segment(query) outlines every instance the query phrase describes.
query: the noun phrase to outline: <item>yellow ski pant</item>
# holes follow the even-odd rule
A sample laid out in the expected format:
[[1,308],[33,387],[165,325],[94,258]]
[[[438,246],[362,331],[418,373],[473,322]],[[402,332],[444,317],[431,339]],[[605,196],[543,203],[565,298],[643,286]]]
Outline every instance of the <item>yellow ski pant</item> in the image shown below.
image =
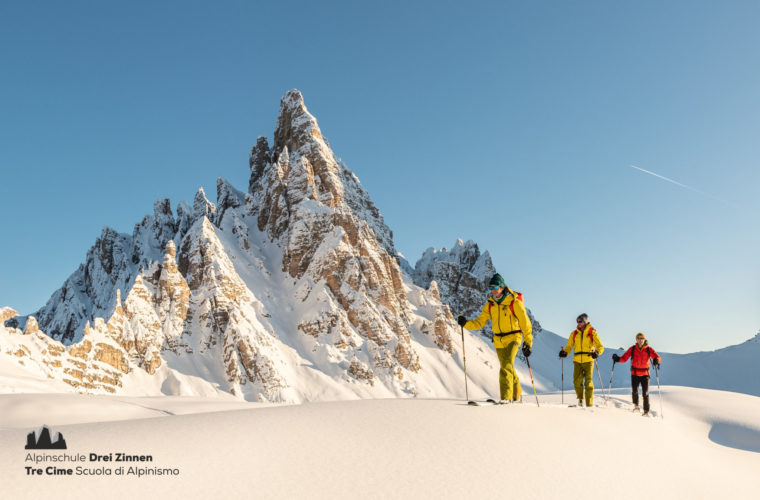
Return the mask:
[[584,363],[574,362],[573,381],[578,400],[584,400],[584,389],[585,391],[585,403],[587,407],[593,407],[593,391],[594,387],[593,382],[593,376],[594,360]]
[[511,342],[504,348],[496,348],[497,355],[500,365],[499,377],[500,397],[503,400],[512,400],[519,401],[521,396],[521,388],[518,376],[514,368],[514,362],[519,346],[520,342]]

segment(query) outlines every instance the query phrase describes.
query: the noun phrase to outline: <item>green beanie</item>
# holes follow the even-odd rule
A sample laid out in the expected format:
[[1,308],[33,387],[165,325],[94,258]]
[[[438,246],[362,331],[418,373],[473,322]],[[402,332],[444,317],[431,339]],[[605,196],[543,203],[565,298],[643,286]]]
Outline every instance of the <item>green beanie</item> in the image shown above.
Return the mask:
[[489,283],[489,286],[494,285],[499,285],[500,288],[506,288],[506,284],[503,278],[500,274],[497,273],[492,276]]

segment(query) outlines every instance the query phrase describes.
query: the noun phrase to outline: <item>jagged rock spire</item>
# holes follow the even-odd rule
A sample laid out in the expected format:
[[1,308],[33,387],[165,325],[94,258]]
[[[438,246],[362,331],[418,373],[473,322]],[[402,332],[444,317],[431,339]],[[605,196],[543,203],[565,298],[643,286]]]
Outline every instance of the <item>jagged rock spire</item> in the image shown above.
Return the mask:
[[200,186],[195,195],[193,205],[193,215],[194,221],[204,216],[213,221],[216,212],[216,208],[215,204],[209,201],[206,196],[204,189]]
[[249,193],[254,193],[259,186],[259,181],[267,164],[272,163],[272,156],[266,136],[260,136],[257,140],[256,144],[252,149],[249,159],[249,165],[251,173],[249,183]]

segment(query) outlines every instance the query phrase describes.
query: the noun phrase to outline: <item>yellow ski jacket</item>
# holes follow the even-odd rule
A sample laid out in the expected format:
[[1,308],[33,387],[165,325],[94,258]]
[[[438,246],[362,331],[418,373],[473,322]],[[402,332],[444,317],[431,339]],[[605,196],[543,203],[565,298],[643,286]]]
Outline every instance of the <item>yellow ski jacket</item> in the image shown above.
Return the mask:
[[505,348],[511,343],[517,341],[518,343],[524,340],[528,346],[532,347],[533,338],[532,333],[532,326],[524,304],[516,298],[516,293],[508,288],[504,292],[510,294],[499,304],[490,296],[478,317],[467,322],[463,327],[469,330],[480,330],[490,319],[494,333],[493,343],[496,348]]
[[604,348],[596,331],[590,324],[587,324],[583,330],[576,329],[571,333],[567,345],[562,349],[569,354],[572,348],[574,352],[573,362],[583,363],[594,360],[590,355],[592,351],[592,347],[595,347],[596,353],[599,355],[603,354]]

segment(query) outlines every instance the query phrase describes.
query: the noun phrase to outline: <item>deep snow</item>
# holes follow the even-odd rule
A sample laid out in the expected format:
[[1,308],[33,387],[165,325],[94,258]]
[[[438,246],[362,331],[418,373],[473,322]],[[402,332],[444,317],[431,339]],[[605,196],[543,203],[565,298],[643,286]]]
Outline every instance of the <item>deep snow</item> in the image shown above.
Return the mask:
[[[587,409],[561,407],[559,393],[540,395],[540,409],[527,398],[524,404],[472,407],[457,399],[383,399],[276,406],[196,398],[129,398],[108,396],[21,394],[0,396],[0,458],[5,498],[80,498],[84,489],[93,497],[128,498],[149,494],[153,498],[472,498],[487,496],[530,498],[752,498],[756,492],[756,475],[760,461],[760,398],[743,394],[670,386],[663,388],[664,418],[646,418],[631,412],[628,391],[615,390],[608,405]],[[124,465],[179,469],[179,476],[38,476],[25,475],[25,435],[43,423],[63,434],[69,446],[65,453],[106,453],[151,454],[155,462]],[[85,468],[118,467],[115,463],[84,463]],[[655,390],[653,412],[661,412]]]

